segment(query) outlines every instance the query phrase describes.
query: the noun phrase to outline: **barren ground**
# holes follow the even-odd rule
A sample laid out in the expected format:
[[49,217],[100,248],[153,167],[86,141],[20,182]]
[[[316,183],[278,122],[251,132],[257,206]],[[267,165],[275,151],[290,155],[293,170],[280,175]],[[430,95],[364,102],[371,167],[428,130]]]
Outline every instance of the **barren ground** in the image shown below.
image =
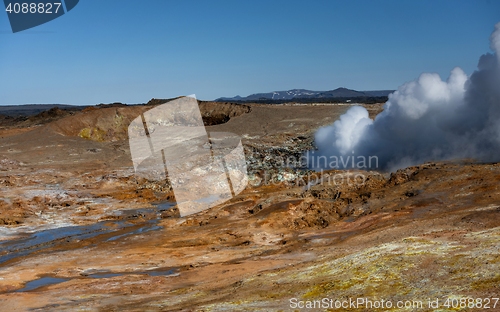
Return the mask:
[[[303,169],[277,168],[274,161],[279,157],[296,156],[311,147],[314,130],[335,121],[350,105],[252,105],[245,107],[206,103],[201,108],[209,131],[235,132],[242,137],[252,183],[241,193],[223,205],[183,218],[177,216],[174,197],[167,182],[157,183],[135,177],[126,136],[127,124],[148,106],[90,109],[70,114],[57,113],[22,123],[5,122],[0,128],[0,304],[1,311],[72,311],[76,310],[121,311],[294,311],[289,299],[313,302],[325,298],[344,300],[360,298],[423,302],[423,308],[408,308],[407,311],[430,311],[428,300],[440,299],[440,311],[472,310],[442,306],[447,298],[500,298],[500,165],[475,163],[467,160],[425,164],[400,170],[396,173],[331,171],[313,175]],[[381,109],[381,105],[367,105],[373,118]],[[353,176],[358,173],[366,177],[365,183],[357,183]],[[262,183],[266,171],[271,173],[272,183]],[[339,310],[374,311],[362,308]],[[309,190],[303,184],[315,181]]]

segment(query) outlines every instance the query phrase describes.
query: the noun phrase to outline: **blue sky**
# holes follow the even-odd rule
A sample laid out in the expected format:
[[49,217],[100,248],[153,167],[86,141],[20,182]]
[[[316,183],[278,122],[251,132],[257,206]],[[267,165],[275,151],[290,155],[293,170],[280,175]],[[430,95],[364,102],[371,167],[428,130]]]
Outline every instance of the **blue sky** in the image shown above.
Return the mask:
[[223,96],[248,95],[252,93],[297,88],[328,90],[343,87],[359,90],[394,89],[424,72],[438,72],[444,79],[456,65],[471,75],[480,55],[489,51],[489,38],[495,23],[500,22],[500,1],[491,0],[465,1],[277,1],[254,1],[82,0],[74,9],[58,19],[23,32],[12,34],[6,12],[0,14],[0,104],[54,103],[77,104],[92,104],[116,102],[133,103],[147,102],[151,97],[164,98],[195,93],[199,99],[208,100]]

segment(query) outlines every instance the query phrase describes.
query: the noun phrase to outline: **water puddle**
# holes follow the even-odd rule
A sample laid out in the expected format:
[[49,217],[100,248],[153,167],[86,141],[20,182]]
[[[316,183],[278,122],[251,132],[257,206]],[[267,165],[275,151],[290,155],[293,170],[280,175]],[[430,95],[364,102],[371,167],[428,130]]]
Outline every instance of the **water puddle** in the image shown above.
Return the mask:
[[36,280],[31,281],[25,284],[25,287],[22,288],[15,291],[16,292],[25,292],[35,290],[42,287],[50,285],[58,284],[70,280],[66,278],[65,278],[43,277]]
[[41,231],[32,234],[26,238],[10,241],[4,241],[0,243],[0,264],[17,257],[22,257],[45,248],[49,248],[59,244],[73,242],[92,238],[96,236],[109,233],[134,225],[125,221],[105,221],[90,225],[64,227]]
[[[110,278],[129,275],[147,275],[152,277],[159,276],[168,276],[175,275],[179,269],[176,268],[161,268],[157,269],[144,271],[132,272],[122,272],[100,271],[90,274],[83,274],[82,276],[74,279],[86,279],[84,278],[101,279]],[[23,288],[13,291],[16,292],[25,292],[34,291],[38,289],[46,286],[53,285],[65,282],[71,280],[71,278],[42,277],[41,278],[27,282]]]
[[123,276],[125,274],[121,273],[94,273],[96,274],[91,274],[86,277],[98,279],[105,278],[110,278],[119,276]]
[[19,233],[23,237],[18,239],[0,241],[0,264],[16,258],[26,256],[32,253],[74,242],[91,239],[100,235],[107,235],[117,233],[106,239],[109,241],[113,241],[126,236],[140,234],[161,229],[162,227],[157,225],[161,217],[162,212],[169,209],[176,204],[173,202],[167,202],[158,205],[154,208],[144,209],[123,210],[115,213],[121,220],[102,221],[91,225],[69,226],[44,230],[33,233]]
[[150,276],[163,276],[178,275],[178,269],[170,269],[168,270],[155,270],[145,271],[143,272]]
[[156,208],[160,213],[165,211],[171,208],[177,204],[174,202],[162,202],[164,203],[160,203],[156,204]]
[[114,241],[127,236],[140,234],[152,231],[158,230],[162,228],[162,226],[154,225],[158,222],[155,220],[153,220],[157,222],[153,222],[149,221],[148,225],[144,225],[139,228],[136,230],[124,233],[124,234],[117,235],[107,239],[106,241]]

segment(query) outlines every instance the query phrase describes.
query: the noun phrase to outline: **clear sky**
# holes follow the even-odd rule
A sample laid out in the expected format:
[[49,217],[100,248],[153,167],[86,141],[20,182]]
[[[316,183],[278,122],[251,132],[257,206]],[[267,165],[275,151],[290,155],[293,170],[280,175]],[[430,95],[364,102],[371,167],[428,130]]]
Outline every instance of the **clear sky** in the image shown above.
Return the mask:
[[54,103],[77,104],[92,104],[116,102],[143,103],[154,97],[163,98],[194,94],[200,99],[210,100],[223,96],[248,95],[252,93],[301,88],[316,90],[328,90],[343,87],[359,90],[394,89],[424,72],[437,72],[445,79],[456,65],[471,75],[480,55],[489,51],[489,38],[495,23],[500,22],[500,0],[448,1],[403,0],[391,1],[301,1],[285,0],[250,1],[128,0],[81,0],[75,8],[63,16],[41,26],[12,34],[6,12],[0,12],[0,104]]

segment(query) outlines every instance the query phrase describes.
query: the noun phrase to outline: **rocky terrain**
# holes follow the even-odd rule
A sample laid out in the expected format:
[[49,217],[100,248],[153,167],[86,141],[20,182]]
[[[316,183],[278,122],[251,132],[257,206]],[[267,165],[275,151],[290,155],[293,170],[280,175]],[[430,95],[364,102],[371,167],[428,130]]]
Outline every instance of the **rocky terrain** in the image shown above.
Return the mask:
[[[76,112],[53,109],[29,122],[8,120],[0,125],[0,306],[6,311],[77,311],[292,311],[326,298],[340,302],[362,298],[403,303],[403,307],[392,309],[411,311],[471,311],[468,307],[444,306],[447,299],[459,301],[468,298],[499,298],[500,291],[500,165],[495,163],[477,163],[472,160],[423,164],[394,172],[370,171],[342,171],[310,172],[299,162],[285,167],[286,159],[298,160],[304,151],[313,148],[314,129],[334,122],[351,105],[268,105],[201,102],[200,107],[208,132],[234,132],[242,137],[249,174],[249,185],[244,191],[224,204],[180,219],[169,181],[156,182],[138,178],[134,174],[127,138],[127,125],[136,117],[159,102],[143,106],[95,107]],[[331,310],[374,311],[366,306],[337,308],[333,306],[315,306],[315,311]],[[365,105],[372,118],[380,112],[382,104]],[[428,301],[437,299],[440,307],[430,307]]]

